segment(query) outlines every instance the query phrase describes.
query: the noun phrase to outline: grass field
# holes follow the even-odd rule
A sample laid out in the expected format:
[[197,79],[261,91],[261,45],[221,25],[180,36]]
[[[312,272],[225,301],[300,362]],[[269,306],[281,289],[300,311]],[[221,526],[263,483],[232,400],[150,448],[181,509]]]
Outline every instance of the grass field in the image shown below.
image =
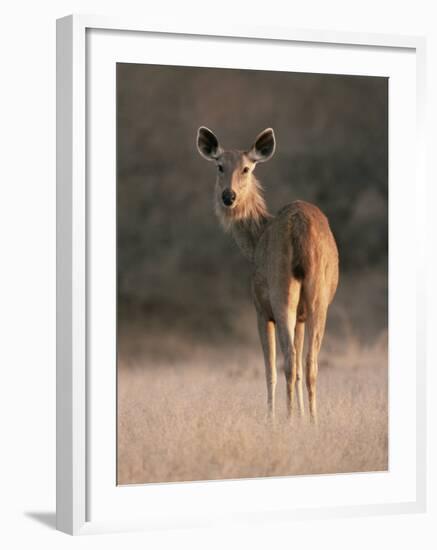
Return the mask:
[[[327,335],[319,361],[318,401],[319,423],[317,428],[311,425],[308,418],[287,420],[285,409],[285,382],[280,364],[278,374],[276,423],[273,427],[266,417],[266,401],[263,363],[260,349],[256,346],[223,348],[197,347],[187,353],[165,354],[166,345],[161,342],[159,360],[145,353],[127,353],[121,345],[118,372],[118,484],[242,478],[349,472],[379,471],[388,469],[387,337],[384,331],[369,345],[364,345],[350,335],[347,340],[335,341]],[[178,349],[169,339],[167,349]],[[147,338],[143,345],[147,348]]]

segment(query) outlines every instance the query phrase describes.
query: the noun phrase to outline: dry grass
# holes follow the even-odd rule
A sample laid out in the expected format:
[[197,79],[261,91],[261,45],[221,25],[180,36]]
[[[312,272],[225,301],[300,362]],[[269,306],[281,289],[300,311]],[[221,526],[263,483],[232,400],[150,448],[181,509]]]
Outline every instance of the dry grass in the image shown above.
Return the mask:
[[350,336],[347,343],[327,339],[320,360],[319,385],[319,427],[314,429],[307,418],[288,421],[285,412],[285,378],[279,373],[277,393],[277,422],[273,428],[266,418],[264,370],[260,350],[254,347],[226,350],[201,348],[192,351],[190,360],[165,360],[155,364],[143,354],[137,359],[120,356],[118,376],[118,478],[119,484],[256,477],[387,470],[388,463],[387,338],[383,335],[368,348]]

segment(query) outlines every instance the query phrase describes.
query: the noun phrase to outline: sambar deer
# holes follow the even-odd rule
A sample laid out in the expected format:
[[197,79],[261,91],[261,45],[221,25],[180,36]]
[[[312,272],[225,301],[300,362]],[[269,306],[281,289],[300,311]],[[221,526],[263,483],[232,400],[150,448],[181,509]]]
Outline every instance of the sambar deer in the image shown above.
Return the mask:
[[263,197],[261,185],[254,175],[254,169],[258,163],[267,161],[273,156],[276,145],[274,131],[269,128],[260,133],[249,151],[223,150],[213,132],[205,127],[200,127],[197,136],[197,148],[204,158],[216,164],[217,172],[215,191],[215,211],[224,228],[231,233],[242,252],[253,265],[252,293],[257,313],[259,334],[263,350],[266,374],[268,411],[273,418],[275,411],[276,365],[276,332],[284,356],[288,410],[290,416],[294,405],[295,386],[297,382],[297,395],[300,414],[304,416],[304,404],[302,388],[302,361],[305,325],[307,325],[309,342],[306,360],[306,379],[311,420],[317,421],[316,388],[318,369],[318,357],[324,333],[328,307],[332,301],[337,288],[339,271],[337,247],[326,216],[314,205],[298,200],[283,207],[275,217],[269,214]]

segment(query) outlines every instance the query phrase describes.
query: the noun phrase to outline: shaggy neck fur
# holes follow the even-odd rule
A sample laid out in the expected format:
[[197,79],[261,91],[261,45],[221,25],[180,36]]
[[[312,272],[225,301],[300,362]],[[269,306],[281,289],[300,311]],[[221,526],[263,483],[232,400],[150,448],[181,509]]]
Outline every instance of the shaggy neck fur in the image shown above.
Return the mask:
[[262,189],[261,185],[256,178],[252,176],[252,180],[244,197],[240,197],[233,209],[225,208],[218,200],[216,203],[216,212],[226,232],[230,232],[239,247],[243,253],[250,261],[254,261],[254,255],[257,244],[268,222],[272,217],[268,210],[262,194]]

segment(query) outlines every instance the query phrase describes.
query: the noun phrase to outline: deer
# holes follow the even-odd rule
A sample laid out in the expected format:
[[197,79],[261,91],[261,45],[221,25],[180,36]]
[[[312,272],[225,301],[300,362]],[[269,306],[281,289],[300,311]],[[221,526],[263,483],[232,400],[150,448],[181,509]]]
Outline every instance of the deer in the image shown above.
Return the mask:
[[267,128],[259,134],[249,150],[227,150],[222,148],[215,134],[208,127],[202,126],[197,131],[197,148],[201,156],[216,165],[215,200],[215,212],[225,231],[230,233],[242,253],[252,265],[252,294],[257,316],[258,331],[264,358],[267,393],[267,409],[269,418],[275,421],[275,398],[277,379],[276,356],[276,341],[278,340],[284,359],[288,418],[293,416],[296,388],[300,418],[305,416],[303,389],[303,356],[305,329],[308,335],[305,375],[311,422],[317,424],[317,394],[318,358],[325,330],[328,308],[335,296],[339,278],[339,258],[337,246],[327,218],[317,206],[301,200],[296,200],[281,208],[275,216],[269,213],[263,194],[263,188],[254,174],[256,166],[271,159],[276,149],[276,140],[273,128]]

